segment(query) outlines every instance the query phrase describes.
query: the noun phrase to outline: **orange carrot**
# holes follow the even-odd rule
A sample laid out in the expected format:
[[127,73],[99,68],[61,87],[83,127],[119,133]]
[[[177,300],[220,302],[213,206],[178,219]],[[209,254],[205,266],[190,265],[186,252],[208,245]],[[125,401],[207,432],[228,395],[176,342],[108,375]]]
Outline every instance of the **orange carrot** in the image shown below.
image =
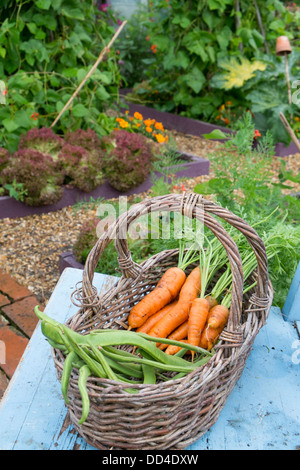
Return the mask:
[[[169,355],[173,355],[180,351],[182,348],[180,346],[172,345],[168,345],[167,350],[166,348],[165,353]],[[186,343],[187,345],[188,341],[184,339],[179,341],[183,342],[181,343]],[[187,351],[188,353],[188,350]]]
[[209,309],[211,309],[218,304],[218,302],[216,298],[214,296],[210,295],[205,297],[209,303]]
[[174,300],[174,301],[167,305],[156,313],[149,317],[140,327],[135,330],[138,332],[142,332],[147,334],[150,330],[157,322],[159,320],[171,309],[176,305],[178,300]]
[[206,327],[202,334],[199,346],[204,349],[211,350],[215,343],[216,343],[228,320],[229,312],[228,308],[224,305],[220,304],[215,306],[209,312]]
[[223,329],[224,328],[212,328],[208,326],[207,326],[203,332],[201,336],[199,347],[206,349],[210,351],[217,341]]
[[[183,323],[171,333],[168,337],[168,339],[171,339],[179,341],[186,338],[188,333],[188,321],[186,321]],[[166,344],[160,344],[159,347],[162,350],[167,348],[169,346]]]
[[221,304],[222,305],[217,305],[212,308],[209,313],[208,320],[208,326],[212,328],[219,328],[223,329],[225,326],[228,320],[229,316],[229,311],[227,307],[225,305]]
[[128,323],[131,328],[139,328],[148,318],[156,313],[176,298],[181,288],[186,280],[185,272],[180,268],[176,267],[172,267],[165,272],[154,289],[132,308],[128,318]]
[[179,298],[177,305],[173,308],[160,320],[156,324],[149,332],[150,336],[165,338],[180,325],[188,319],[189,312],[192,301],[197,297],[201,288],[201,275],[200,268],[196,266],[188,276],[180,291]]
[[[195,346],[199,346],[201,335],[203,331],[206,324],[207,319],[209,312],[209,301],[205,298],[197,298],[192,302],[189,314],[188,323],[188,342]],[[194,351],[192,351],[192,356],[194,356]]]

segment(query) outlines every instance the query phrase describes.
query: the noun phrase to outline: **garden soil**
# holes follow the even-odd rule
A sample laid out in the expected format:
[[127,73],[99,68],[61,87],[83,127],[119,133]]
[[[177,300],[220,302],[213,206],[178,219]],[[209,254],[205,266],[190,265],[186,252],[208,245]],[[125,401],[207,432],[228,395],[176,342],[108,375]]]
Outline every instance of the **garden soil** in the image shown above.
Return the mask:
[[[83,222],[95,216],[96,207],[87,204],[65,208],[58,211],[40,215],[35,215],[14,219],[1,219],[0,224],[1,228],[0,239],[0,269],[8,273],[20,283],[25,286],[34,294],[41,304],[46,305],[60,276],[59,269],[59,255],[64,252],[71,251],[80,231]],[[216,149],[219,143],[188,135],[177,132],[171,132],[179,150],[206,158]],[[211,174],[180,181],[179,189],[173,189],[174,192],[180,192],[182,184],[186,190],[192,190],[197,183],[206,181],[213,176],[212,171]],[[300,154],[285,157],[287,171],[291,170],[295,173],[300,172]],[[280,158],[274,158],[273,168],[275,183],[280,169]],[[296,192],[300,191],[300,185],[291,184],[294,189],[285,191]],[[139,197],[151,197],[151,191],[144,194],[139,194]],[[130,196],[129,201],[134,200],[134,196]]]

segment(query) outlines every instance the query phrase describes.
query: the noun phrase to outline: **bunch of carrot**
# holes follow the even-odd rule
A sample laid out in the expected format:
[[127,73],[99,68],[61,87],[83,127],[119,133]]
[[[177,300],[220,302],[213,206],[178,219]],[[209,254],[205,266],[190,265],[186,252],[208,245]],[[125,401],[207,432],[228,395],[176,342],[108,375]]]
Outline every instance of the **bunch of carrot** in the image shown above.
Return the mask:
[[[186,276],[183,267],[183,262],[176,267],[167,269],[154,289],[132,308],[128,319],[129,329],[135,328],[137,332],[143,332],[152,337],[167,338],[186,343],[188,352],[188,345],[194,345],[210,351],[216,342],[229,317],[229,308],[224,304],[219,304],[216,296],[206,294],[206,289],[215,272],[227,262],[226,252],[218,240],[214,239],[204,250],[203,246],[199,252],[199,264]],[[168,345],[157,342],[157,346],[168,354],[172,355],[179,352],[180,346]],[[227,283],[229,286],[231,278],[227,276]],[[194,351],[191,352],[194,357]]]
[[[132,308],[128,320],[129,328],[153,337],[170,339],[186,344],[186,349],[175,345],[168,345],[162,342],[157,341],[157,347],[170,355],[178,354],[181,349],[185,353],[191,353],[193,359],[195,351],[189,351],[189,345],[197,346],[204,350],[211,351],[218,340],[228,321],[231,302],[232,274],[225,249],[218,239],[205,237],[205,243],[200,248],[198,257],[190,255],[185,259],[185,263],[179,263],[177,267],[171,268],[166,271],[154,289]],[[230,229],[230,235],[236,241],[242,258],[244,281],[244,293],[255,286],[256,282],[248,285],[248,279],[257,266],[256,256],[240,232]],[[267,255],[269,259],[276,254],[277,249],[272,238],[265,235]],[[199,264],[186,277],[185,270],[189,265],[191,261],[199,260]],[[213,277],[222,269],[223,273],[211,288]]]

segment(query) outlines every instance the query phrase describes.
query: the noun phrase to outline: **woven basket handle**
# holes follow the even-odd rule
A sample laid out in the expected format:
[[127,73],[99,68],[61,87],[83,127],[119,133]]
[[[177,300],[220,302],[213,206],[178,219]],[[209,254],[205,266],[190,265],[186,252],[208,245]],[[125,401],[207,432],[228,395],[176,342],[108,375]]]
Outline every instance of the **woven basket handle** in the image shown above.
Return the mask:
[[127,241],[127,234],[129,226],[140,217],[155,211],[179,212],[183,215],[192,218],[196,218],[207,226],[221,242],[225,249],[231,266],[233,283],[230,315],[227,328],[232,331],[236,330],[240,322],[243,298],[243,271],[242,262],[237,245],[228,234],[222,225],[211,214],[218,216],[239,230],[247,239],[256,256],[258,264],[258,282],[255,294],[260,298],[267,298],[268,286],[268,266],[265,248],[263,243],[253,228],[243,220],[227,210],[210,201],[203,199],[201,195],[193,193],[181,195],[177,194],[156,197],[142,202],[130,207],[128,211],[120,216],[99,239],[89,254],[83,272],[82,289],[84,297],[94,296],[95,289],[92,285],[95,269],[106,246],[114,239],[120,267],[123,277],[136,279],[143,274],[143,268],[132,260]]

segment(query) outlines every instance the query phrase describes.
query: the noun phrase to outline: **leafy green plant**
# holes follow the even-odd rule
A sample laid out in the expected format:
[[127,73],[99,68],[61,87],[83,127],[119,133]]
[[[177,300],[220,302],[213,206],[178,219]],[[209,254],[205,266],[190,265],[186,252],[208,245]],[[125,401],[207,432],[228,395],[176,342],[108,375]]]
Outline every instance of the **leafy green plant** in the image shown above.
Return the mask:
[[273,142],[269,132],[253,149],[254,124],[250,112],[246,114],[238,123],[238,129],[236,134],[232,136],[224,135],[227,139],[224,145],[215,154],[210,156],[215,177],[205,183],[197,185],[193,190],[198,193],[214,195],[215,200],[221,205],[227,207],[254,227],[263,239],[272,239],[272,246],[276,247],[276,255],[269,258],[269,268],[270,278],[274,288],[274,297],[273,304],[282,308],[300,259],[300,231],[299,226],[300,200],[295,197],[283,194],[282,190],[288,180],[298,182],[299,176],[285,170],[285,164],[283,160],[281,171],[279,175],[280,183],[274,183],[271,168],[271,162],[273,154]]
[[265,70],[267,66],[264,62],[256,60],[251,61],[242,56],[232,57],[229,59],[223,59],[218,62],[219,67],[224,71],[214,75],[211,82],[211,86],[219,87],[225,90],[230,90],[233,88],[239,88],[243,86],[245,82],[253,78],[258,70],[263,71]]
[[[128,22],[121,38],[116,40],[115,47],[118,57],[118,62],[120,69],[122,88],[130,88],[146,78],[145,69],[145,61],[152,59],[153,53],[149,42],[148,31],[148,18],[143,9],[139,10],[127,19]],[[107,13],[111,14],[108,8]]]
[[282,160],[281,161],[281,171],[279,174],[279,178],[281,182],[284,182],[288,180],[296,183],[300,183],[300,172],[297,174],[295,174],[291,171],[287,171],[286,168],[286,161]]
[[9,163],[1,172],[1,179],[3,187],[7,189],[15,198],[20,199],[20,194],[22,195],[22,199],[27,205],[34,206],[41,206],[50,204],[54,204],[60,200],[62,196],[63,188],[62,190],[63,177],[56,162],[48,155],[42,153],[34,149],[24,148],[19,150],[10,156]]
[[[75,132],[69,131],[62,137],[57,135],[50,128],[33,128],[21,136],[17,152],[10,154],[7,149],[0,148],[0,182],[3,188],[2,193],[6,193],[21,200],[19,192],[22,196],[22,201],[30,205],[43,205],[57,202],[62,197],[63,187],[67,184],[74,186],[82,191],[89,192],[95,189],[104,182],[104,175],[102,169],[101,148],[101,141],[94,130],[90,129],[85,130],[80,129]],[[24,192],[20,190],[24,187]]]
[[82,191],[89,192],[95,189],[104,182],[104,176],[102,168],[102,163],[100,147],[101,147],[101,141],[94,130],[90,129],[85,130],[79,129],[76,131],[69,131],[64,135],[65,143],[58,155],[58,159],[63,172],[70,183]]
[[[244,104],[245,109],[251,110],[256,127],[263,133],[270,129],[275,143],[282,142],[289,145],[291,139],[284,127],[279,117],[281,111],[288,117],[299,112],[297,104],[293,103],[289,104],[284,59],[268,55],[263,55],[260,60],[266,65],[265,71],[257,70],[255,75],[240,86],[238,91],[240,99]],[[290,80],[292,84],[299,74],[299,65],[300,51],[294,51],[289,57]]]
[[26,196],[28,196],[28,190],[24,188],[24,184],[22,183],[17,183],[16,179],[14,179],[12,183],[13,184],[5,184],[4,187],[8,192],[10,197],[12,197],[19,201],[23,202]]
[[274,153],[274,142],[270,132],[260,138],[260,142],[256,141],[256,146],[254,146],[255,128],[251,113],[246,113],[242,119],[237,122],[237,132],[231,136],[224,135],[227,139],[214,154],[209,155],[215,177],[209,181],[195,186],[195,192],[206,194],[214,194],[220,203],[228,207],[234,211],[238,206],[242,206],[249,214],[259,213],[263,218],[268,211],[279,207],[281,216],[288,210],[288,222],[297,224],[297,213],[300,209],[300,201],[293,197],[284,195],[282,191],[284,182],[289,178],[298,179],[297,175],[290,175],[290,172],[284,172],[284,162],[279,177],[283,183],[279,184],[273,182],[272,161]]
[[111,186],[121,192],[125,192],[143,183],[147,178],[150,173],[151,167],[155,152],[154,145],[152,141],[141,134],[130,133],[125,130],[115,130],[108,136],[103,137],[101,144],[102,150],[102,166],[104,174]]
[[[137,24],[133,36],[138,33],[147,38],[149,46],[147,54],[135,59],[135,68],[143,64],[144,70],[140,77],[136,78],[132,93],[127,94],[127,99],[133,102],[149,105],[155,108],[202,120],[233,127],[246,110],[250,110],[255,117],[255,125],[264,133],[269,129],[273,132],[275,142],[290,143],[290,138],[279,119],[279,110],[289,114],[297,112],[289,106],[283,60],[275,56],[275,44],[278,36],[287,34],[295,45],[295,54],[297,53],[300,13],[295,14],[291,7],[280,0],[248,2],[231,0],[222,1],[216,0],[185,2],[178,0],[153,0],[145,10],[138,11],[141,24],[140,31]],[[289,55],[290,68],[299,76],[299,67]]]
[[[272,179],[271,165],[274,147],[271,134],[269,133],[263,138],[257,148],[253,150],[253,145],[255,134],[255,127],[250,113],[245,113],[244,117],[237,123],[238,131],[230,137],[223,135],[228,139],[213,155],[209,155],[215,176],[207,182],[196,185],[194,191],[205,194],[216,194],[222,205],[232,205],[237,203],[255,210],[257,204],[266,196],[265,192]],[[260,195],[263,191],[264,196]]]
[[178,185],[180,182],[180,178],[176,177],[172,172],[174,171],[174,166],[180,165],[183,170],[185,161],[180,155],[176,148],[176,145],[174,141],[170,140],[170,142],[164,147],[160,149],[161,151],[157,153],[152,165],[151,178],[152,181],[151,194],[152,197],[169,194],[176,183]]
[[[77,0],[19,0],[15,3],[11,0],[4,0],[1,5],[0,18],[0,76],[5,84],[6,104],[0,108],[0,118],[3,125],[0,129],[0,144],[15,152],[21,134],[34,127],[49,127],[97,59],[101,51],[111,38],[115,31],[113,23],[109,24],[104,14],[98,10],[92,0],[84,2]],[[120,76],[115,52],[112,48],[107,57],[81,90],[80,96],[75,98],[70,109],[66,110],[56,125],[56,132],[63,133],[68,129],[92,128],[100,135],[105,135],[107,131],[106,126],[112,129],[114,119],[109,119],[105,114],[106,107],[118,100],[118,91]]]

